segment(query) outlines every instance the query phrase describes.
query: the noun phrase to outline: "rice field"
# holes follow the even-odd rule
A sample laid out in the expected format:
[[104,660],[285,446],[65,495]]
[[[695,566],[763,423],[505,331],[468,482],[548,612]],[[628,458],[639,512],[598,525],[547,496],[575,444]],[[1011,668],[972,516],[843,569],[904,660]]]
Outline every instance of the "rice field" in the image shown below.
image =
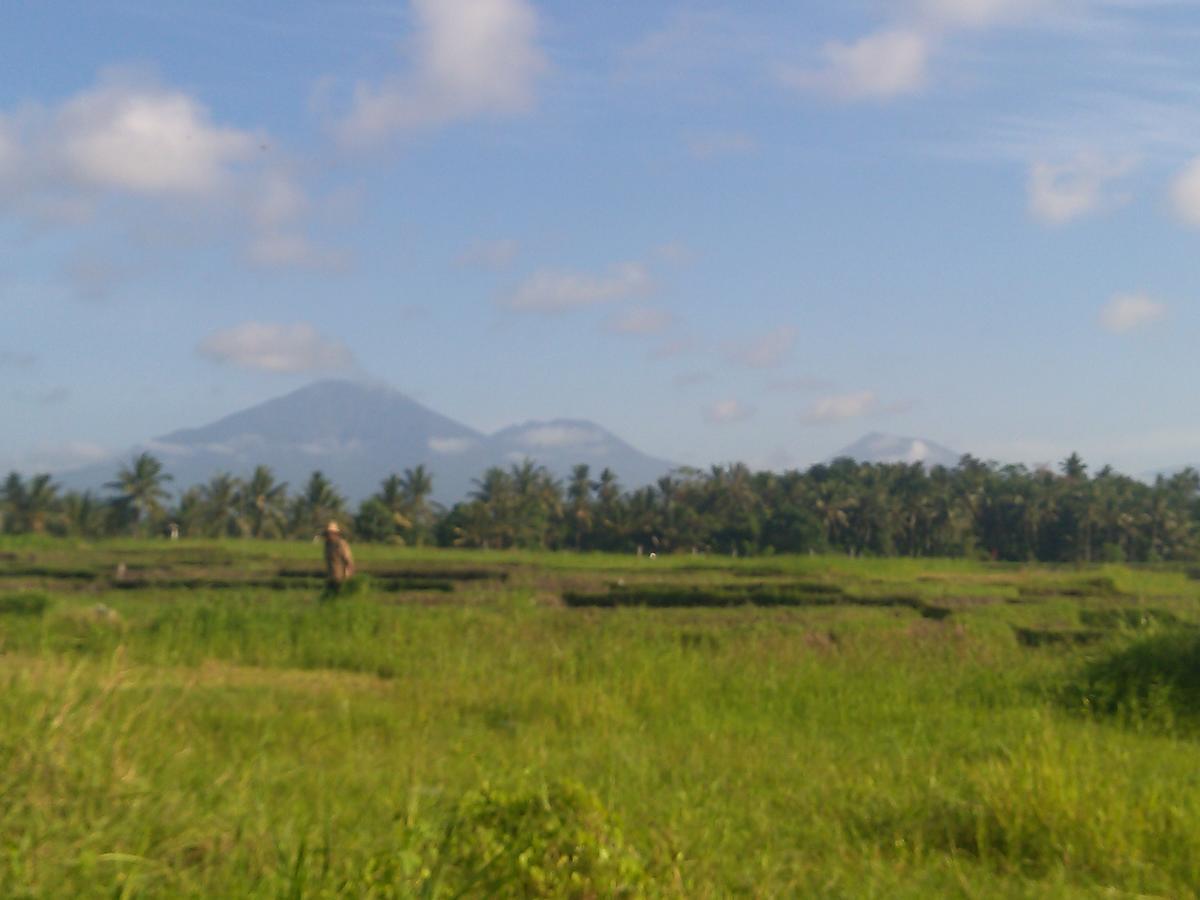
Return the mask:
[[1194,896],[1200,883],[1200,582],[1185,567],[1055,567],[841,557],[650,558],[355,547],[363,572],[340,597],[322,597],[319,547],[303,544],[4,539],[0,556],[0,897],[997,897]]

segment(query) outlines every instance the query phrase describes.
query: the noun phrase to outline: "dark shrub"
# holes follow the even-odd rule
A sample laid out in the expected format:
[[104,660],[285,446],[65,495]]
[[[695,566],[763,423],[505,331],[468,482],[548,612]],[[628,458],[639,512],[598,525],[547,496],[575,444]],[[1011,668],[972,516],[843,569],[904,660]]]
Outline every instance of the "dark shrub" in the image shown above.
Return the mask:
[[42,615],[51,603],[46,595],[38,593],[20,593],[0,596],[0,614],[38,616]]

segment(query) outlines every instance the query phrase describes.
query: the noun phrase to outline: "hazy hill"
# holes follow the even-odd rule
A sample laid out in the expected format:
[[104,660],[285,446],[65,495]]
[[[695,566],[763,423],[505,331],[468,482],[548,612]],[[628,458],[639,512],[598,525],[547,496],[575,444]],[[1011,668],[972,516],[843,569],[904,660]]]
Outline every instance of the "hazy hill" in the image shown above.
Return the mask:
[[835,454],[833,458],[846,457],[862,462],[881,463],[903,462],[908,463],[920,462],[929,467],[940,465],[952,467],[958,463],[962,454],[925,439],[900,436],[872,432]]
[[203,426],[175,431],[135,448],[116,461],[60,475],[58,480],[69,488],[96,488],[113,479],[117,465],[136,452],[148,450],[162,460],[176,490],[205,481],[221,471],[246,476],[258,464],[270,465],[278,478],[297,490],[316,468],[325,473],[354,503],[372,494],[386,475],[423,463],[433,473],[434,499],[449,504],[465,497],[473,481],[490,465],[508,466],[529,457],[564,478],[573,464],[588,463],[596,474],[605,466],[613,469],[627,488],[649,483],[673,468],[672,463],[647,456],[595,424],[576,420],[524,423],[488,436],[427,408],[394,389],[340,380],[318,382]]

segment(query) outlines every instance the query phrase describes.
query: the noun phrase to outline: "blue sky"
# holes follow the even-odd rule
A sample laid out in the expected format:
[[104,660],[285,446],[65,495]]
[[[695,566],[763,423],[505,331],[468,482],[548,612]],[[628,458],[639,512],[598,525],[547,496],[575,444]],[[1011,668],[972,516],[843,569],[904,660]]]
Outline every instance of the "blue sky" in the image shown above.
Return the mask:
[[742,459],[757,467],[808,466],[871,430],[922,436],[986,458],[1041,464],[1074,451],[1132,473],[1199,460],[1200,270],[1200,4],[1192,0],[856,0],[838,3],[577,3],[564,0],[296,0],[286,3],[79,0],[15,6],[0,33],[0,401],[0,467],[32,471],[93,461],[179,427],[197,425],[321,377],[342,375],[389,383],[443,413],[486,431],[527,419],[590,418],[654,455],[696,465]]

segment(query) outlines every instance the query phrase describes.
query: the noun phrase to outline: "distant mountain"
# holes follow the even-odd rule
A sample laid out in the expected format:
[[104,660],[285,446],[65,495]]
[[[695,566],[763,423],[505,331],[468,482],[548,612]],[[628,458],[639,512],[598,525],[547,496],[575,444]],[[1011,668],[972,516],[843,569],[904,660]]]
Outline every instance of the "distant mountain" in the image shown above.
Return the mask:
[[[205,482],[220,471],[247,476],[257,464],[269,465],[277,477],[295,491],[319,468],[354,504],[375,492],[386,475],[423,464],[433,473],[434,499],[447,505],[464,498],[477,478],[491,465],[506,467],[529,457],[560,477],[566,477],[574,464],[587,463],[597,473],[607,465],[627,488],[648,484],[674,467],[672,463],[647,456],[591,422],[572,420],[527,423],[488,436],[427,408],[394,389],[328,379],[199,427],[179,430],[135,448],[118,463],[145,449],[159,458],[172,476],[175,490]],[[116,462],[61,474],[57,479],[67,488],[97,488],[114,479]]]
[[493,455],[501,454],[503,463],[518,462],[527,457],[533,458],[560,476],[566,476],[574,465],[585,461],[591,466],[593,478],[606,466],[617,473],[623,486],[627,489],[651,484],[674,468],[674,464],[647,456],[607,431],[588,421],[559,419],[543,422],[532,421],[502,429],[489,437],[488,446]]
[[929,440],[872,432],[835,454],[833,458],[848,457],[862,462],[881,463],[903,462],[908,463],[920,462],[929,467],[940,465],[953,468],[963,455]]

